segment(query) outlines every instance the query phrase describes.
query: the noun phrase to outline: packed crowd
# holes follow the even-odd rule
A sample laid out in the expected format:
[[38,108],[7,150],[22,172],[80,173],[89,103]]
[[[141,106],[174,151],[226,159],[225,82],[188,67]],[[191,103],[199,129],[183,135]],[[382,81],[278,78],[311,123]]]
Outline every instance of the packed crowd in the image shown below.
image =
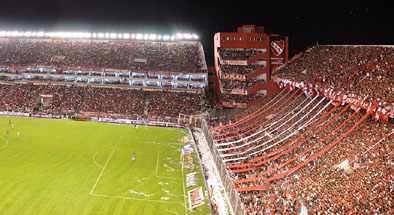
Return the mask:
[[45,66],[50,66],[60,68],[74,67],[91,68],[102,68],[153,71],[182,72],[201,72],[203,60],[199,54],[199,43],[187,43],[173,42],[169,43],[161,42],[99,41],[88,41],[64,40],[60,41],[36,40],[14,39],[0,40],[0,65],[21,67],[24,66],[34,66],[38,65]]
[[248,60],[253,57],[257,55],[262,55],[266,54],[266,49],[246,48],[245,49],[241,48],[219,48],[219,55],[220,55],[222,60]]
[[257,70],[265,70],[266,68],[266,66],[262,65],[251,65],[245,66],[226,64],[221,64],[220,67],[222,73],[227,74],[237,74],[246,75],[251,73]]
[[172,92],[162,92],[158,91],[160,92],[151,93],[146,99],[147,110],[149,115],[158,116],[162,115],[172,117],[178,117],[179,113],[183,113],[189,115],[197,113],[205,107],[205,100],[203,100],[202,95],[197,93]]
[[384,46],[314,46],[306,52],[302,53],[300,57],[277,71],[274,76],[298,82],[305,81],[325,87],[333,87],[344,92],[354,93],[363,96],[369,96],[377,100],[384,102],[394,102],[394,47]]
[[223,90],[231,92],[231,90],[235,89],[239,89],[245,91],[249,90],[259,84],[263,84],[266,82],[263,80],[253,79],[246,81],[233,80],[221,79],[221,82]]
[[47,106],[43,107],[43,111],[50,113],[70,113],[93,112],[105,114],[117,114],[134,117],[140,116],[171,117],[175,118],[180,113],[191,115],[200,113],[205,106],[205,99],[203,94],[197,94],[181,92],[161,91],[147,91],[129,89],[94,87],[56,85],[10,84],[11,85],[0,84],[0,109],[25,112],[32,111],[34,107],[40,105],[40,94],[54,95]]
[[221,101],[226,103],[237,104],[241,104],[244,106],[246,106],[252,102],[253,102],[262,97],[264,97],[264,95],[260,95],[260,94],[255,93],[251,95],[246,95],[228,94],[221,94]]
[[[253,110],[245,111],[243,117],[252,114],[249,119],[245,120],[241,124],[219,131],[214,131],[213,136],[219,144],[232,141],[232,145],[218,145],[219,151],[224,155],[223,160],[232,160],[226,163],[238,189],[263,186],[255,191],[240,191],[240,195],[248,214],[298,214],[303,206],[312,214],[393,214],[394,202],[393,158],[394,144],[392,135],[381,141],[383,135],[394,131],[394,125],[392,121],[386,124],[382,124],[375,121],[370,116],[339,142],[337,140],[351,128],[365,114],[365,110],[357,111],[352,110],[347,106],[334,106],[328,101],[320,97],[310,98],[301,92],[292,93],[281,92],[275,96],[274,100],[280,102],[266,106],[259,105],[261,109],[256,106]],[[336,167],[347,158],[351,164],[353,173],[345,173]],[[284,177],[272,178],[283,173]],[[320,156],[311,158],[321,152]],[[298,169],[293,168],[306,164]]]

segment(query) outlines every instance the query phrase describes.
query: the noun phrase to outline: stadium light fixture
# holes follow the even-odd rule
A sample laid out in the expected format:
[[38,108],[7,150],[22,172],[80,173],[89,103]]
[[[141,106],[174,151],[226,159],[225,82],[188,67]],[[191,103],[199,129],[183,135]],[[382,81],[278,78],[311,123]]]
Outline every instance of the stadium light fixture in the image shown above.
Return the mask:
[[131,39],[144,40],[153,40],[151,41],[158,40],[170,41],[183,40],[199,40],[199,35],[192,33],[183,33],[179,32],[171,35],[165,34],[164,35],[151,33],[153,34],[146,33],[146,34],[139,33],[135,34],[125,33],[114,33],[106,32],[108,33],[84,32],[70,32],[58,31],[60,32],[54,31],[18,31],[14,30],[8,31],[3,29],[0,33],[0,37],[23,37],[30,38],[28,37],[49,38],[60,38],[91,39],[89,38],[97,39],[95,38],[101,39],[105,38],[106,39],[123,39],[127,40]]
[[110,39],[116,39],[117,38],[117,34],[115,33],[111,33],[110,35]]
[[142,35],[144,34],[137,34],[136,37],[137,40],[142,40],[144,36]]
[[163,38],[163,40],[170,40],[170,36],[168,35],[164,35]]
[[176,35],[176,39],[180,39],[180,40],[184,38],[182,37],[184,37],[182,33],[177,33]]
[[155,34],[150,34],[149,37],[150,40],[156,40],[157,39],[157,35]]
[[17,37],[19,32],[17,31],[12,31],[11,34],[12,37]]
[[43,37],[45,34],[45,32],[41,31],[40,31],[35,35],[38,37]]
[[183,36],[184,38],[189,40],[192,39],[192,35],[187,33],[183,34]]
[[130,39],[130,34],[126,33],[123,34],[123,39]]

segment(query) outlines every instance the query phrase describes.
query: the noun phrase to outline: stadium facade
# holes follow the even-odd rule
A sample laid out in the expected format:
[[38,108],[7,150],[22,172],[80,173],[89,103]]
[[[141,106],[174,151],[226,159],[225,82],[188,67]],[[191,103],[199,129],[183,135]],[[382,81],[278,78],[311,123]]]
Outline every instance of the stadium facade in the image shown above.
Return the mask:
[[214,39],[214,58],[217,81],[215,82],[216,86],[217,97],[222,107],[246,109],[261,101],[266,96],[271,96],[279,90],[278,86],[271,79],[271,72],[288,61],[288,48],[289,42],[288,37],[275,34],[268,34],[264,33],[264,27],[257,27],[254,25],[243,25],[242,27],[238,27],[237,32],[220,32],[215,34]]

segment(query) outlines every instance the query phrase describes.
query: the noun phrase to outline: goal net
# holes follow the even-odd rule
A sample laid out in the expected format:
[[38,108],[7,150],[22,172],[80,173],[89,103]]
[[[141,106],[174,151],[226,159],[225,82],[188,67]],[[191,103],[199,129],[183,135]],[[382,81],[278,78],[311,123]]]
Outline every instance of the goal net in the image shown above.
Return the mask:
[[202,123],[202,119],[206,118],[204,117],[206,116],[202,114],[194,115],[188,115],[180,113],[178,119],[178,124],[184,124],[191,127],[196,127],[201,128]]

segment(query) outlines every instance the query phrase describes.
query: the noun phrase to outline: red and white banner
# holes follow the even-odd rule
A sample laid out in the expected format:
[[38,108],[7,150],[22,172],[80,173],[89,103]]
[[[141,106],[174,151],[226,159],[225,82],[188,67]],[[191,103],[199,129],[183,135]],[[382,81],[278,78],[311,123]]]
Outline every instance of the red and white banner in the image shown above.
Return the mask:
[[248,61],[236,60],[220,60],[220,64],[225,65],[242,65],[246,66],[248,65],[247,62]]
[[202,187],[198,187],[200,188],[191,189],[193,190],[188,191],[188,196],[190,209],[193,209],[199,206],[204,204],[204,198],[203,194]]
[[225,107],[240,108],[246,108],[247,104],[247,103],[230,102],[222,102],[222,105]]
[[[321,92],[321,96],[323,96],[330,100],[335,101],[331,104],[335,104],[340,103],[342,106],[346,103],[351,105],[351,109],[355,110],[359,108],[366,109],[368,112],[375,100],[369,97],[365,97],[363,98],[354,94],[339,91],[332,88],[328,88],[320,87],[317,85],[307,84],[307,87],[302,90],[309,92],[313,91],[317,92]],[[394,103],[382,103],[380,102],[378,106],[372,115],[376,120],[380,120],[384,122],[388,122],[388,118],[394,118]],[[279,85],[284,85],[290,90],[294,90],[297,86],[299,89],[302,84],[297,82],[279,78],[273,76],[272,80]]]
[[40,94],[40,97],[43,98],[53,98],[53,95],[51,94]]
[[58,62],[60,62],[64,60],[65,58],[65,56],[61,55],[56,55],[58,56],[53,56],[51,59],[51,61]]

